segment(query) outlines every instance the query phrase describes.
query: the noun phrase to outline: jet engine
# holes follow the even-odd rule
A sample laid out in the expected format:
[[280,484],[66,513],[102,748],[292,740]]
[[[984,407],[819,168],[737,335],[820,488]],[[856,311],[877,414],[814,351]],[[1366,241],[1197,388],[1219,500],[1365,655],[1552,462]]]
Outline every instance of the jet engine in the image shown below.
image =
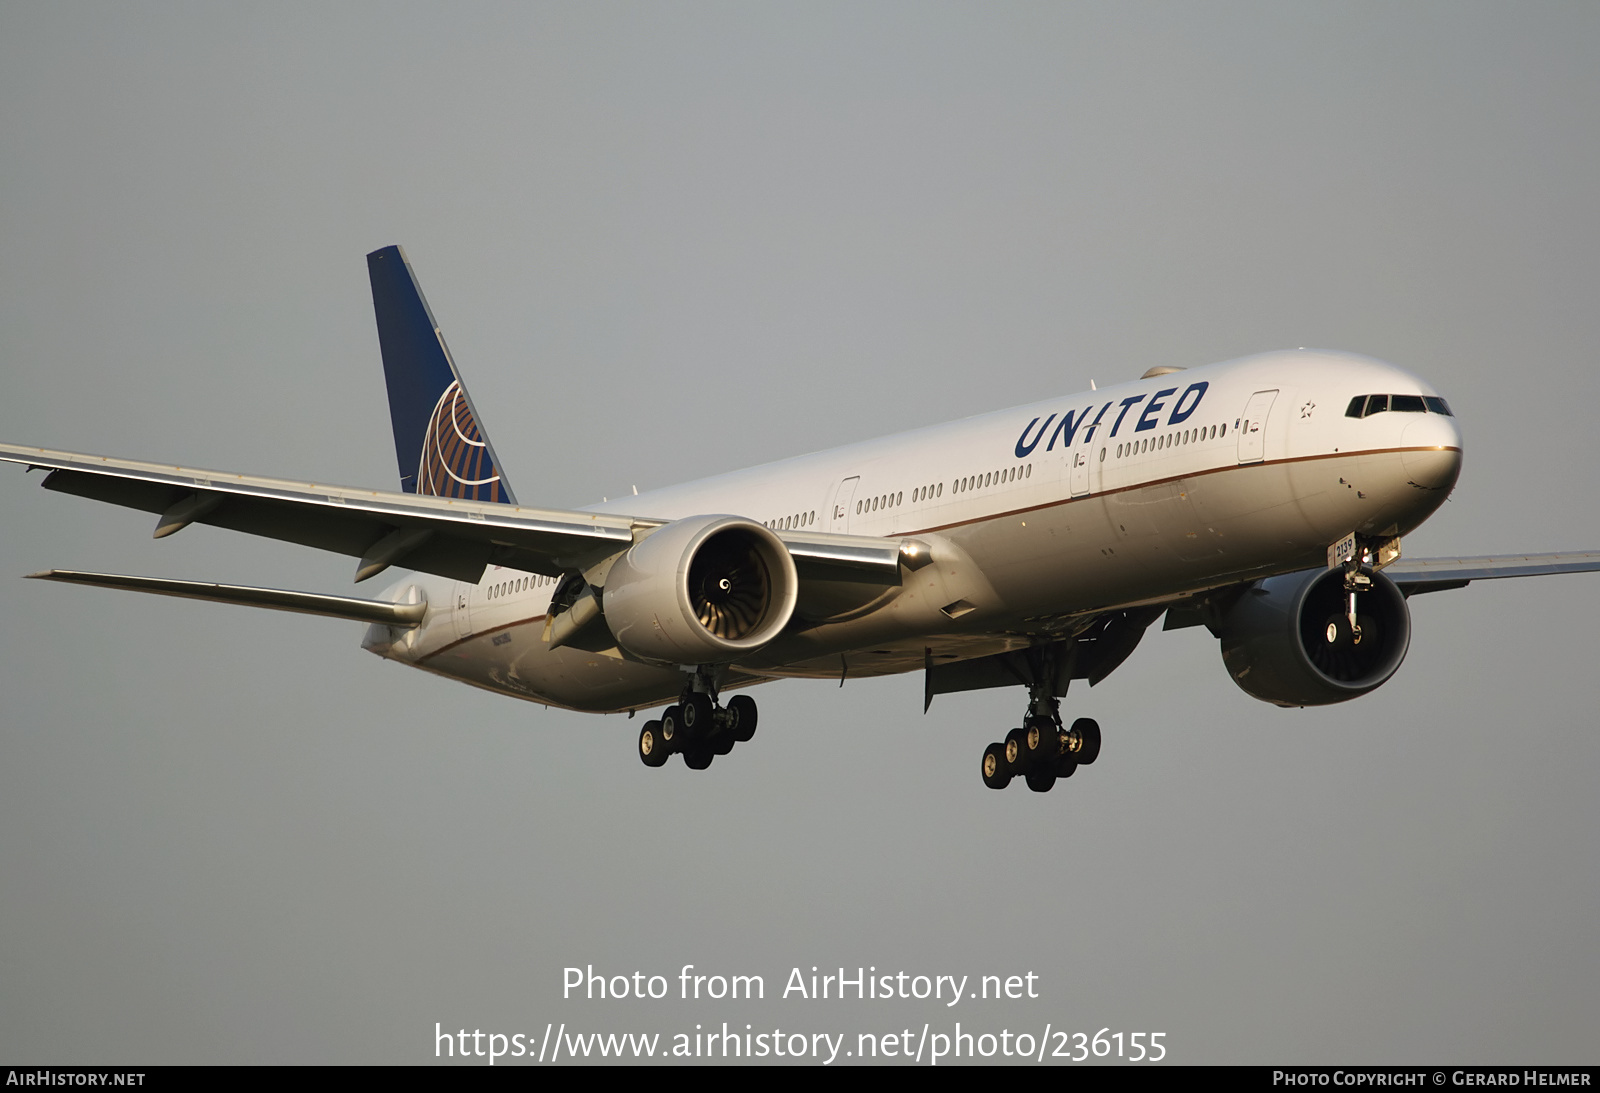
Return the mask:
[[794,562],[783,542],[770,530],[751,521],[733,516],[696,516],[667,524],[630,548],[609,570],[602,594],[604,616],[620,648],[645,661],[684,665],[728,663],[767,644],[782,631],[794,612],[799,582]]
[[1381,573],[1372,573],[1370,587],[1356,593],[1356,628],[1349,625],[1350,595],[1345,588],[1343,570],[1309,570],[1262,580],[1248,587],[1222,616],[1214,631],[1220,639],[1223,661],[1237,685],[1253,697],[1285,707],[1321,705],[1345,701],[1368,693],[1387,681],[1399,667],[1409,647],[1410,625],[1407,603],[1396,585]]

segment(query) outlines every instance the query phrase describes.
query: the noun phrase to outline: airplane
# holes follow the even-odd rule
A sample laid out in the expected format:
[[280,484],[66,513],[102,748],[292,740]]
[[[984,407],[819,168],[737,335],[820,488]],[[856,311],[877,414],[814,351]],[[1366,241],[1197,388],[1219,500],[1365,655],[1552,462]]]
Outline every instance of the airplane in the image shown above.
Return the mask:
[[1199,368],[1152,367],[1137,380],[565,511],[520,505],[402,248],[390,245],[367,256],[401,487],[397,492],[307,483],[0,444],[0,460],[46,471],[43,487],[156,514],[156,539],[198,522],[356,557],[356,583],[401,566],[408,572],[376,599],[140,576],[50,569],[34,578],[365,621],[363,648],[390,660],[513,697],[579,711],[629,714],[666,706],[638,732],[638,758],[656,768],[678,753],[695,770],[753,738],[758,710],[750,695],[725,693],[781,678],[840,679],[922,671],[925,713],[937,694],[1022,686],[1028,698],[1022,724],[983,750],[979,773],[992,790],[1019,779],[1039,793],[1099,758],[1102,732],[1093,718],[1062,719],[1060,705],[1074,679],[1097,685],[1128,659],[1150,626],[1209,628],[1233,682],[1251,696],[1286,708],[1337,703],[1366,695],[1395,675],[1410,645],[1409,598],[1486,579],[1600,570],[1600,552],[1426,559],[1402,558],[1400,541],[1445,503],[1460,474],[1464,442],[1456,419],[1440,393],[1405,370],[1369,357],[1333,351],[1277,351]]

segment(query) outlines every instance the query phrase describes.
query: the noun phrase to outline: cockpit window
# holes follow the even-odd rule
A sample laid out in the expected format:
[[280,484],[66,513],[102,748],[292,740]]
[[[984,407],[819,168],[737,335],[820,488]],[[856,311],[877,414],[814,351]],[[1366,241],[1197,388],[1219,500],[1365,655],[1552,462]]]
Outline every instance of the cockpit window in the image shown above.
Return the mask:
[[1374,394],[1352,398],[1347,408],[1346,417],[1360,418],[1387,411],[1417,413],[1431,412],[1447,416],[1453,416],[1445,400],[1436,396]]

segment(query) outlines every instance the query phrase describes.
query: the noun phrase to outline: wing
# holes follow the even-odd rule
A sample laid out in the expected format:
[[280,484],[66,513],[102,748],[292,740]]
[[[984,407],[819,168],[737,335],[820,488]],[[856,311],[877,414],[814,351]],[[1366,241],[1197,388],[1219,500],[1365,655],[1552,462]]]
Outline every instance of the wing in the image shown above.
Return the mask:
[[[668,520],[614,514],[532,508],[501,503],[388,492],[275,479],[0,444],[0,460],[48,471],[43,487],[157,514],[155,537],[164,537],[196,522],[357,557],[356,581],[364,580],[393,565],[475,583],[489,564],[552,576],[582,570],[624,549]],[[902,549],[914,555],[920,544],[858,536],[780,533],[804,576],[898,584]]]
[[1568,552],[1551,554],[1410,559],[1397,560],[1382,571],[1408,596],[1466,586],[1470,581],[1527,576],[1600,571],[1600,552]]
[[416,625],[427,613],[427,602],[397,603],[268,588],[75,571],[52,570],[30,574],[28,578],[134,591],[360,621],[402,626]]

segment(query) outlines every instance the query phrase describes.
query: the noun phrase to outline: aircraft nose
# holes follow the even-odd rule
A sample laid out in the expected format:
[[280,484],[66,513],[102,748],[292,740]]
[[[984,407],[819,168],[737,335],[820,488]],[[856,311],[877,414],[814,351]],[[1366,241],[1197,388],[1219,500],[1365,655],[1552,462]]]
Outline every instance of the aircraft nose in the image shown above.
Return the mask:
[[1453,418],[1430,413],[1414,420],[1408,424],[1402,436],[1403,462],[1411,484],[1421,489],[1451,491],[1458,479],[1462,462],[1462,438]]

